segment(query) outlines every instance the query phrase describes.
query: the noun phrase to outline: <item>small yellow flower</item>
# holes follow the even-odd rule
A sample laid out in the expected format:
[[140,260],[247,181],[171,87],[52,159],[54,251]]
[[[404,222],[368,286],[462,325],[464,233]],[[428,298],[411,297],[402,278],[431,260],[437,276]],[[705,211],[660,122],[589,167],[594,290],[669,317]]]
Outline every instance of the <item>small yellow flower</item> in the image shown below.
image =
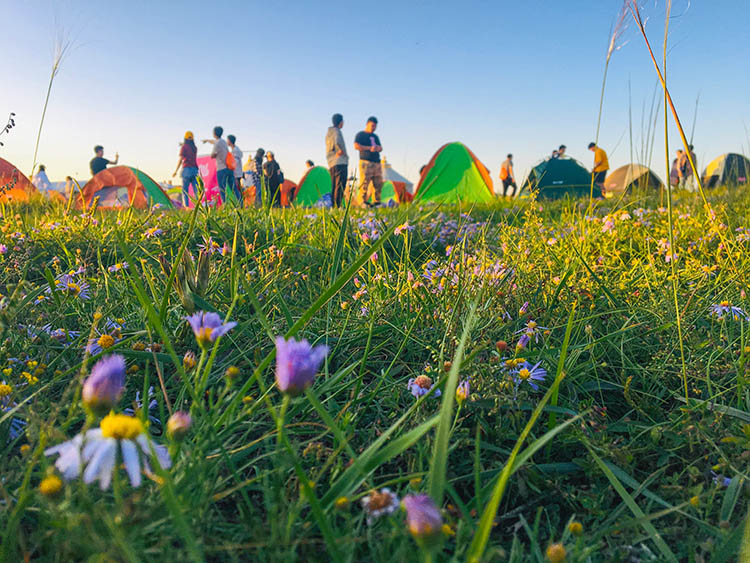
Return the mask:
[[696,496],[691,497],[689,501],[690,504],[694,507],[695,507],[699,506],[700,502],[700,500],[699,496],[695,495]]
[[574,521],[569,524],[569,530],[572,534],[576,536],[580,536],[583,532],[583,527],[581,523],[576,521]]
[[409,484],[414,488],[418,488],[419,486],[422,482],[422,478],[420,477],[415,477],[411,479],[410,478]]
[[28,360],[30,361],[27,361],[26,365],[29,370],[33,370],[38,366],[38,362],[33,360]]
[[236,366],[231,366],[226,369],[225,375],[229,380],[235,379],[240,373],[240,369]]
[[54,497],[58,495],[62,489],[63,485],[62,480],[58,476],[53,474],[46,477],[42,480],[39,486],[39,490],[41,494],[45,496],[50,498]]
[[13,388],[9,385],[4,383],[0,383],[0,399],[4,398],[8,396],[13,392]]
[[136,351],[144,351],[145,349],[145,345],[143,342],[139,341],[137,342],[136,342],[132,345],[132,349]]
[[20,448],[20,453],[24,456],[28,455],[31,450],[31,448],[29,444],[23,444]]
[[3,370],[2,372],[5,377],[10,377],[12,374],[12,368],[9,367],[4,369]]
[[338,509],[343,509],[349,506],[349,500],[346,496],[342,496],[338,498],[337,498],[335,502],[335,507]]
[[455,536],[456,532],[452,529],[450,525],[446,524],[443,524],[441,529],[443,534],[446,536]]
[[566,558],[566,551],[563,545],[559,543],[557,543],[549,546],[546,551],[546,556],[548,560],[552,563],[562,563]]
[[341,302],[340,306],[342,310],[346,310],[349,306],[349,303],[345,301]]
[[137,364],[133,364],[128,368],[127,372],[131,374],[134,374],[138,372],[139,371],[139,367]]
[[37,383],[38,383],[38,377],[35,376],[28,372],[23,371],[21,375],[27,381],[29,385],[33,385]]
[[104,349],[108,349],[115,344],[115,340],[111,335],[107,334],[102,334],[97,341],[97,342],[100,347]]
[[255,400],[253,396],[249,395],[248,396],[244,396],[242,400],[243,404],[249,404],[253,402]]

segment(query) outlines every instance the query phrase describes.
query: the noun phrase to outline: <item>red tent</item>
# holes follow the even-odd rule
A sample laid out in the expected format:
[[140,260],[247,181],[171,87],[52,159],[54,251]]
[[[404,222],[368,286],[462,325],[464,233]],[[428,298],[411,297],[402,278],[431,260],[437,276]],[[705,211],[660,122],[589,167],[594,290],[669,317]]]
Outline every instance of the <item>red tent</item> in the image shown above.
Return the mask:
[[26,176],[16,167],[4,159],[0,158],[0,202],[7,202],[11,201],[18,202],[24,202],[29,201],[30,195],[38,193],[36,189]]

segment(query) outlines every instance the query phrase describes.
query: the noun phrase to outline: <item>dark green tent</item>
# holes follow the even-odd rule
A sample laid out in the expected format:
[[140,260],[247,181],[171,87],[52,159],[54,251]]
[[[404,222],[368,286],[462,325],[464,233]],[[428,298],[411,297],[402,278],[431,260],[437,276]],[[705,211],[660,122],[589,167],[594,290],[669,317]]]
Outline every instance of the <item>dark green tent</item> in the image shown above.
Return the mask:
[[704,187],[711,188],[721,185],[740,185],[750,182],[750,161],[742,155],[734,153],[727,153],[715,159],[708,164],[702,175],[702,182]]
[[[521,187],[521,192],[535,192],[540,199],[558,199],[566,196],[573,197],[589,197],[591,193],[591,184],[592,176],[582,164],[571,158],[559,158],[555,159],[547,159],[534,166]],[[594,184],[593,197],[601,197],[601,190]]]

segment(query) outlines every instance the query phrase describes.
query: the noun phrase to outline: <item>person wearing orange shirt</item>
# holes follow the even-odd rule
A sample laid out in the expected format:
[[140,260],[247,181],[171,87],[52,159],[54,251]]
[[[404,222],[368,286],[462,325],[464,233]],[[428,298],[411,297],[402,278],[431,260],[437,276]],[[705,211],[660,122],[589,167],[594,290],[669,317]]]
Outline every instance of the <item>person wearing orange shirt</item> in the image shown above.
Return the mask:
[[593,181],[601,190],[603,195],[605,191],[604,185],[606,173],[609,169],[608,157],[605,151],[599,147],[593,141],[588,145],[588,149],[594,153]]
[[503,197],[507,196],[508,187],[513,187],[510,197],[514,197],[517,189],[514,173],[512,158],[513,154],[508,154],[506,160],[501,165],[500,176],[503,186]]

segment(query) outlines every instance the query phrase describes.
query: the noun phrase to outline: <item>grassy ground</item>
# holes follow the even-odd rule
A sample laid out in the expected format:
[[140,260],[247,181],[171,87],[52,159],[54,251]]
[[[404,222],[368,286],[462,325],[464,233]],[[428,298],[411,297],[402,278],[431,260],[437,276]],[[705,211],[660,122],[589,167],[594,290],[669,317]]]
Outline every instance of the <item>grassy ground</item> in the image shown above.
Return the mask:
[[[6,385],[0,425],[2,560],[283,560],[402,561],[425,560],[542,561],[550,544],[562,543],[570,561],[732,561],[740,548],[746,519],[750,449],[750,403],[746,372],[750,351],[745,313],[713,314],[711,305],[747,306],[749,196],[739,190],[713,193],[709,214],[694,193],[675,198],[673,249],[669,244],[669,215],[658,195],[597,202],[517,203],[477,209],[412,208],[351,213],[309,210],[75,214],[56,208],[4,209],[0,253],[0,365]],[[81,383],[99,357],[121,353],[129,365],[126,390],[116,410],[135,407],[155,442],[169,445],[174,464],[133,489],[120,468],[108,491],[71,479],[56,496],[41,494],[38,484],[56,469],[44,449],[69,439],[94,420],[81,405]],[[406,529],[401,510],[369,522],[360,499],[383,486],[400,496],[426,491],[441,508],[445,526],[435,549],[420,551]],[[329,346],[328,359],[309,392],[286,403],[274,385],[274,337],[280,334]],[[239,324],[203,356],[184,317],[197,310],[214,311]],[[176,409],[191,412],[193,424],[184,442],[176,445],[164,434],[165,422]],[[511,369],[519,357],[547,371],[536,390]],[[432,377],[436,390],[417,401],[407,382],[421,375]],[[470,381],[470,397],[459,405],[454,399],[457,382]],[[148,413],[135,400],[152,386],[154,406]],[[71,271],[72,290],[56,291],[54,280]],[[200,359],[195,368],[182,362],[189,350]],[[516,344],[528,332],[527,346]]]

